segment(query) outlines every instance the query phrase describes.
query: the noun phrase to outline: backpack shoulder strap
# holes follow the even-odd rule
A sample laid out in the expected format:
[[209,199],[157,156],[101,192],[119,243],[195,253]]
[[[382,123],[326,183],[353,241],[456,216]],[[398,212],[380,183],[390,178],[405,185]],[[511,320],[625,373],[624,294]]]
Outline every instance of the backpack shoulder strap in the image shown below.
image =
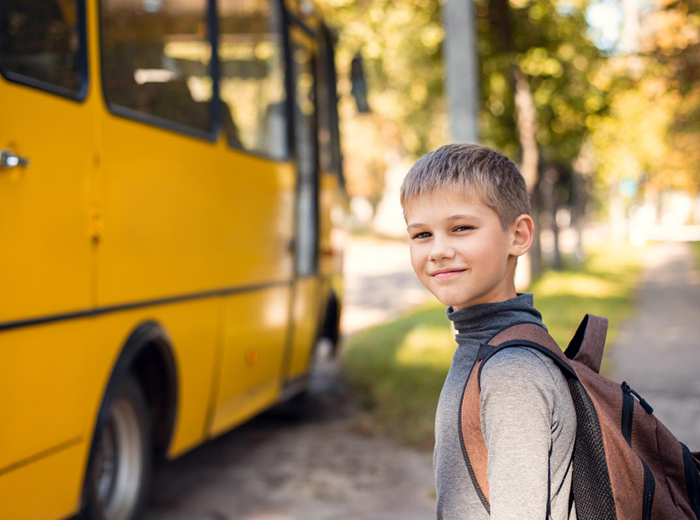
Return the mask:
[[597,373],[599,373],[603,354],[608,325],[608,320],[591,314],[587,314],[579,326],[575,334],[565,352],[566,358],[575,360],[585,365]]
[[551,358],[567,377],[577,377],[570,365],[569,360],[555,340],[551,336],[542,326],[532,323],[522,323],[510,327],[498,333],[486,344],[480,347],[476,361],[483,360],[479,370],[483,368],[484,363],[499,350],[509,347],[529,347],[539,351]]
[[510,347],[528,347],[538,350],[552,359],[567,377],[577,378],[566,357],[556,342],[541,325],[524,323],[512,326],[500,332],[487,343],[480,347],[476,361],[466,381],[461,403],[459,420],[460,430],[460,439],[467,468],[476,491],[487,512],[490,512],[489,499],[489,488],[487,472],[488,455],[481,427],[480,384],[480,373],[485,363],[499,350]]

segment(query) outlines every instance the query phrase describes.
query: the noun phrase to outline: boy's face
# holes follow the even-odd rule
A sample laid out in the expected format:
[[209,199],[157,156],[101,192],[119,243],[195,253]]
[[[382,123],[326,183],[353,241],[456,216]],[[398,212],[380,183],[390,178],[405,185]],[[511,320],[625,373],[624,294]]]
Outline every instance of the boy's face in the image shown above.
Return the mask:
[[504,230],[495,211],[482,203],[479,198],[447,190],[440,190],[411,201],[406,208],[407,229],[410,239],[410,252],[412,266],[422,284],[444,304],[458,310],[480,304],[504,301],[516,296],[513,278],[516,258],[522,252],[515,243],[514,229]]

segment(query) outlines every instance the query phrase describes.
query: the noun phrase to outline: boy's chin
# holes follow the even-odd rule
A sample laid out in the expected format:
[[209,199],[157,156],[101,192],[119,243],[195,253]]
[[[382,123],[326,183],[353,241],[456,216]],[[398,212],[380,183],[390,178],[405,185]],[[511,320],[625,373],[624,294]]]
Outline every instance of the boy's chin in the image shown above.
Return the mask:
[[469,306],[462,301],[462,300],[455,298],[446,297],[442,297],[435,295],[439,302],[447,307],[452,307],[456,310],[458,310]]

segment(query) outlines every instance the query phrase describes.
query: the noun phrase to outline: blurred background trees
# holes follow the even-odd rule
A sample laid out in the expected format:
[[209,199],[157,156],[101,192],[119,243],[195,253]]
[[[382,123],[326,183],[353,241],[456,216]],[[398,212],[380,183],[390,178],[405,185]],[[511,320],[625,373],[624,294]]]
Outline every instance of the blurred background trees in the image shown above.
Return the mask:
[[[503,151],[519,163],[530,187],[534,212],[550,243],[546,266],[561,266],[558,242],[559,226],[581,231],[583,218],[593,212],[626,221],[630,206],[652,208],[652,224],[664,214],[664,194],[680,191],[697,198],[700,179],[700,0],[474,0],[479,66],[479,127],[481,142]],[[383,198],[395,196],[397,181],[391,182],[391,175],[401,177],[417,157],[449,141],[445,95],[442,45],[445,39],[440,0],[320,0],[321,4],[338,30],[337,56],[340,82],[342,128],[348,191],[352,197],[361,197],[375,209]],[[369,90],[369,113],[359,113],[351,96],[350,65],[361,52]],[[545,265],[533,254],[535,273]],[[581,255],[579,239],[574,252]]]

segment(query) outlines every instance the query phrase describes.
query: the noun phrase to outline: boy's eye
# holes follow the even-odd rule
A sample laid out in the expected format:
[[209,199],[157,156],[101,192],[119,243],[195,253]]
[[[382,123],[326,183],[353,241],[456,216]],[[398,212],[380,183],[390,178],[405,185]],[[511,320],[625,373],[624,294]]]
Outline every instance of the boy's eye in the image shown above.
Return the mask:
[[459,232],[473,230],[474,228],[473,226],[465,225],[463,226],[459,226],[455,228],[455,231]]
[[430,233],[428,232],[421,232],[416,234],[411,237],[413,239],[417,239],[426,238],[430,236]]

